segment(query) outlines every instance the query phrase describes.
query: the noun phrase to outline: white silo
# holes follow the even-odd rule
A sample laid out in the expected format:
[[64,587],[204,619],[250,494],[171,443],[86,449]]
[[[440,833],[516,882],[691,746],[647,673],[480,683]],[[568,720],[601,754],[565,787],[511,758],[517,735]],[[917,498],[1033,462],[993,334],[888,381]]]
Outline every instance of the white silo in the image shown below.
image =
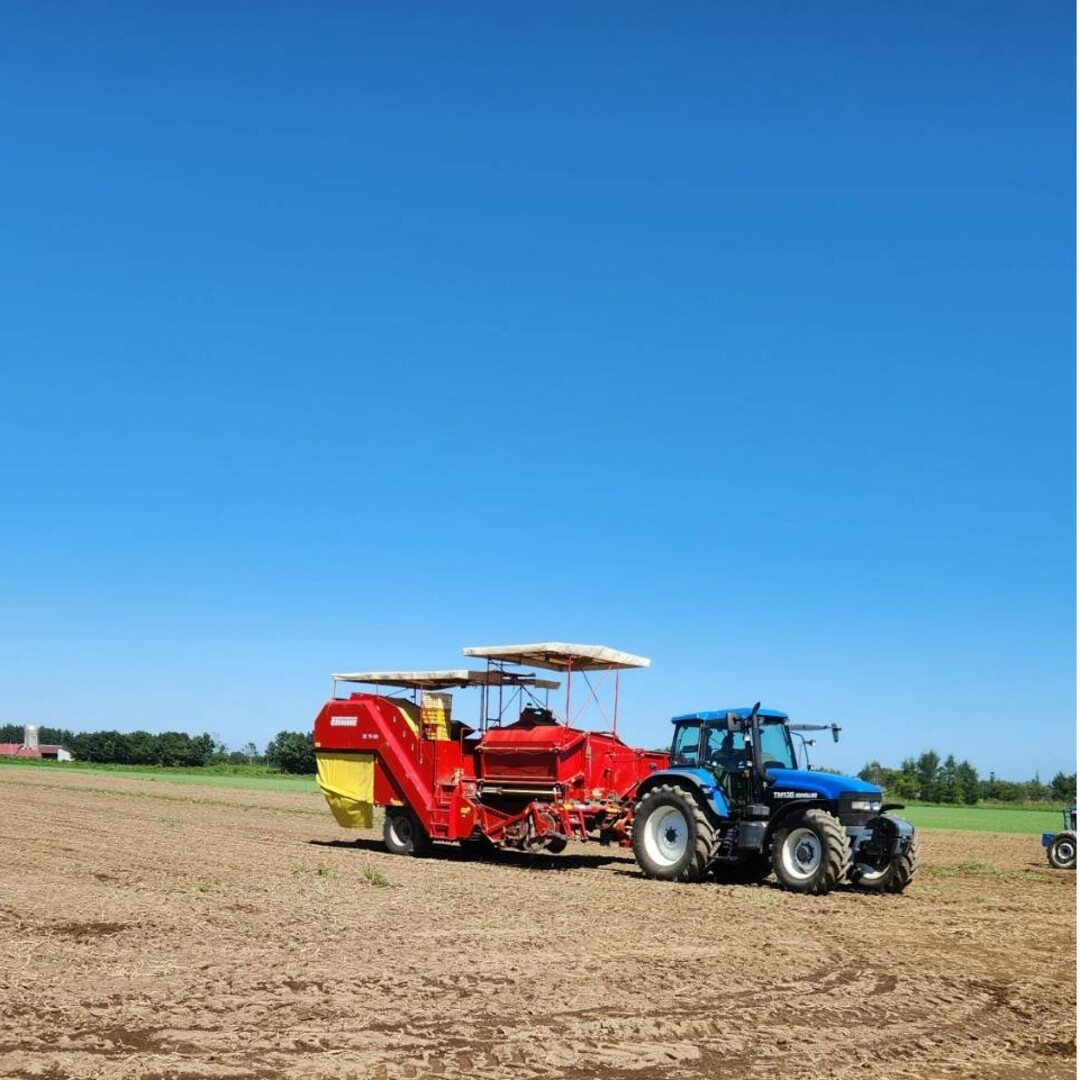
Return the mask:
[[24,748],[36,750],[39,746],[39,729],[37,725],[28,725],[25,726],[24,735]]

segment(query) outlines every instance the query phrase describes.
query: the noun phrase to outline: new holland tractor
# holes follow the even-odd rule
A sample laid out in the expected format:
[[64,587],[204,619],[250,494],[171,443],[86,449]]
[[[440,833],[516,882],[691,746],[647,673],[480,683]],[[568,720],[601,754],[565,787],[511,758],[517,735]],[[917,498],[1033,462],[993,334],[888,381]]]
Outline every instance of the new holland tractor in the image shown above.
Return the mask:
[[1077,809],[1075,805],[1062,811],[1062,831],[1056,833],[1043,833],[1041,842],[1046,849],[1049,864],[1056,869],[1075,870],[1077,865],[1077,842],[1076,825]]
[[759,707],[694,713],[676,717],[669,767],[655,772],[639,783],[632,825],[632,845],[637,862],[648,878],[694,882],[711,874],[721,881],[761,882],[772,872],[785,889],[819,895],[846,881],[865,891],[899,893],[909,884],[917,868],[917,847],[912,824],[884,813],[900,805],[883,803],[881,789],[858,779],[799,768],[792,732],[800,729],[783,713]]

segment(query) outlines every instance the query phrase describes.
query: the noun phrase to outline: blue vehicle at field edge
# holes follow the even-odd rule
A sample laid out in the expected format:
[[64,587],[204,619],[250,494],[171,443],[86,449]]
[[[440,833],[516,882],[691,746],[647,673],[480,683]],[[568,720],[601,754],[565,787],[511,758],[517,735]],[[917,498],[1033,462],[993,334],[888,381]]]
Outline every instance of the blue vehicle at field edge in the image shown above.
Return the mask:
[[918,858],[914,826],[885,812],[902,806],[884,803],[882,789],[856,778],[799,768],[792,732],[830,726],[835,740],[840,729],[834,725],[792,725],[786,713],[761,708],[760,703],[750,708],[697,712],[676,717],[669,768],[655,772],[638,786],[632,831],[634,857],[648,878],[696,882],[711,874],[720,881],[762,882],[772,872],[785,889],[822,896],[844,880],[864,891],[899,893],[908,886],[917,868]]
[[1054,869],[1075,870],[1077,865],[1076,822],[1077,806],[1073,806],[1062,811],[1063,823],[1062,831],[1055,833],[1042,833],[1042,845],[1046,848],[1048,862]]

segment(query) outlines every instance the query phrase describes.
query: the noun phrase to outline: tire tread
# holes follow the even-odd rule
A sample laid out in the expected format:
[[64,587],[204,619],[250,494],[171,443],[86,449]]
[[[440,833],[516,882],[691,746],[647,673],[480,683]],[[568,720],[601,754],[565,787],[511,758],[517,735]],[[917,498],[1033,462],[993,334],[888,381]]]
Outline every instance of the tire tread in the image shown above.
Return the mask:
[[674,874],[660,874],[650,868],[640,854],[636,830],[632,827],[631,836],[635,857],[645,876],[650,878],[686,882],[697,882],[704,878],[712,861],[715,833],[704,812],[692,794],[680,785],[662,784],[650,789],[636,804],[634,816],[635,822],[641,817],[643,806],[648,813],[648,804],[655,801],[661,796],[678,799],[686,808],[693,822],[694,842],[693,852],[686,865]]

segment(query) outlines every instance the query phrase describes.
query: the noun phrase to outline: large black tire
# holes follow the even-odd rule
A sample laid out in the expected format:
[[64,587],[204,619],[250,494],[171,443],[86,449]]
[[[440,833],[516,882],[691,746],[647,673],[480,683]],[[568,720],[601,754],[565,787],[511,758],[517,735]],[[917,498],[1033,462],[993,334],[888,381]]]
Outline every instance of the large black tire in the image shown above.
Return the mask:
[[846,877],[850,866],[851,854],[848,838],[836,816],[820,809],[809,809],[793,815],[775,834],[772,851],[772,867],[782,887],[795,892],[818,895],[824,895]]
[[883,867],[876,867],[870,864],[860,863],[857,856],[853,862],[849,874],[852,884],[861,891],[884,893],[901,893],[910,883],[918,865],[918,841],[914,837],[904,855],[892,857]]
[[568,842],[566,838],[561,836],[556,836],[551,838],[546,842],[545,847],[546,851],[552,854],[558,854],[566,849]]
[[1047,857],[1051,866],[1056,869],[1075,870],[1077,865],[1077,849],[1076,832],[1066,831],[1055,836],[1047,847]]
[[674,785],[661,785],[649,790],[636,805],[632,829],[632,845],[636,860],[646,877],[662,880],[693,882],[702,880],[708,870],[714,846],[715,833],[704,811],[690,792]]
[[385,845],[390,853],[400,855],[421,855],[429,849],[431,841],[414,813],[408,807],[388,807],[385,814],[383,835]]

